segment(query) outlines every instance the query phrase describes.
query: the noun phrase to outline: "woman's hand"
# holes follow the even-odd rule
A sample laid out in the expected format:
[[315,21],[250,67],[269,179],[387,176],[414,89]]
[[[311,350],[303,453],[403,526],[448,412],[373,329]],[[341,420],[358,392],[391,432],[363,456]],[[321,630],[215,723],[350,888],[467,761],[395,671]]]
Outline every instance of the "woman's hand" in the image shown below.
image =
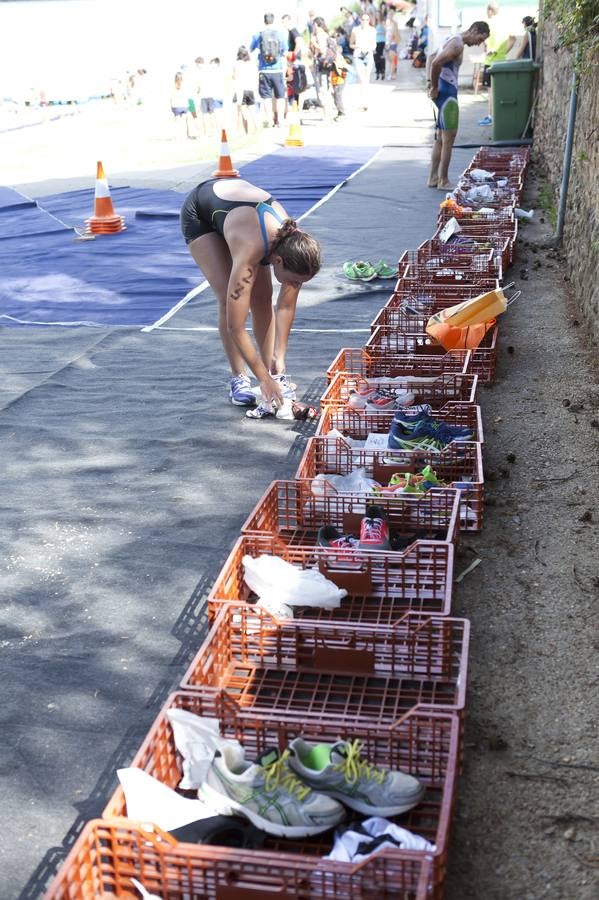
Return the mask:
[[261,405],[270,409],[274,402],[275,408],[281,408],[283,404],[283,398],[281,386],[269,373],[264,378],[259,381],[262,399]]
[[428,89],[428,95],[431,100],[435,100],[437,98],[438,94],[438,86],[433,84],[429,84]]

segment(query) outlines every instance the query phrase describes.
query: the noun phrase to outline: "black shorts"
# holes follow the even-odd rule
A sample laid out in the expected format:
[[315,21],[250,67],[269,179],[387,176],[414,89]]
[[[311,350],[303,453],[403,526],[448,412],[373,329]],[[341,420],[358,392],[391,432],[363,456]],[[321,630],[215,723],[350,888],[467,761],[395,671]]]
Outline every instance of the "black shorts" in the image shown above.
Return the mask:
[[273,95],[277,99],[284,99],[285,95],[285,86],[283,76],[281,71],[272,73],[264,72],[259,72],[259,94],[261,99],[270,99]]
[[[256,208],[258,204],[254,201],[231,200],[220,198],[214,193],[213,186],[215,182],[222,179],[211,178],[197,185],[187,196],[183,203],[180,214],[180,225],[186,244],[205,234],[214,233],[224,236],[224,224],[226,216],[231,210],[245,206]],[[263,202],[271,205],[274,198],[270,196]]]

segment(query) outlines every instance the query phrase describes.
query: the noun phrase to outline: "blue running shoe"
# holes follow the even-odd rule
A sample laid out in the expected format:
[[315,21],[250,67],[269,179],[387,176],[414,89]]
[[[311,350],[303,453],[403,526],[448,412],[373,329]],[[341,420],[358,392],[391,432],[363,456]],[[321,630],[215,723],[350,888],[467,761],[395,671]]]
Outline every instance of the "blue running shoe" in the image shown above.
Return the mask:
[[393,421],[397,422],[406,428],[411,430],[422,419],[429,416],[432,409],[431,404],[420,404],[410,407],[400,408],[395,412]]
[[241,374],[231,378],[229,395],[232,403],[241,406],[256,406],[256,394],[252,390],[250,380],[246,374]]
[[[414,427],[404,430],[403,436],[412,440],[416,440],[422,438],[431,438],[444,444],[448,444],[455,440],[468,441],[472,440],[473,436],[472,430],[466,427],[450,425],[442,421],[425,416],[419,419]],[[398,427],[401,428],[402,424],[397,422]]]

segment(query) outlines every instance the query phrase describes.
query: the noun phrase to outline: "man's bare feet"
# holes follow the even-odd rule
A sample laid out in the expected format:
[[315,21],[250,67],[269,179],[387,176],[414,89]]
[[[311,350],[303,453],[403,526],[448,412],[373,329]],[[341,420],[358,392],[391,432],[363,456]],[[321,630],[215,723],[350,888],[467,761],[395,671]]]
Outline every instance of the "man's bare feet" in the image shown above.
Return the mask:
[[438,180],[437,177],[429,177],[428,181],[427,182],[427,187],[432,188],[437,188],[438,184]]
[[440,190],[452,190],[452,187],[448,180],[444,181],[439,180],[436,186]]

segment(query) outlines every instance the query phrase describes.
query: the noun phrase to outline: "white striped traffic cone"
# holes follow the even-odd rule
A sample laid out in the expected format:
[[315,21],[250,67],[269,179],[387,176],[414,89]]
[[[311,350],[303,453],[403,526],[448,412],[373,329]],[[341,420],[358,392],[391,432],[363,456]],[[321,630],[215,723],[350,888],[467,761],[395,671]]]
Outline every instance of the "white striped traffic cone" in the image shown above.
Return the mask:
[[94,211],[93,216],[86,220],[86,233],[97,234],[105,234],[118,233],[125,230],[124,218],[115,212],[112,202],[108,183],[103,168],[102,162],[98,161],[95,189]]
[[232,162],[228,146],[227,136],[225,129],[222,129],[221,136],[221,147],[217,170],[213,171],[213,177],[217,178],[224,177],[239,177],[239,171],[233,168]]

